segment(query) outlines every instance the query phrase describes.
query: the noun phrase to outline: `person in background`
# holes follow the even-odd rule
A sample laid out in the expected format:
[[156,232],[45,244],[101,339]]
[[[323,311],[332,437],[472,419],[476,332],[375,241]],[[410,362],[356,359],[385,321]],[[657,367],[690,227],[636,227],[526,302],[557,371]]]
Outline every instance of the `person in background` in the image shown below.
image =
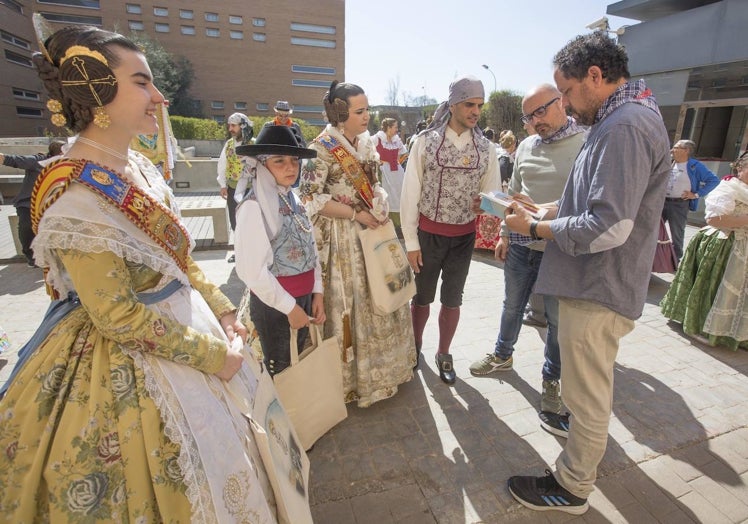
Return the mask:
[[157,133],[156,106],[164,101],[140,47],[122,35],[87,26],[73,24],[52,34],[32,58],[50,98],[53,122],[78,134],[70,149],[44,167],[31,198],[32,222],[37,234],[33,244],[37,264],[45,269],[46,284],[55,300],[31,344],[22,349],[0,405],[0,448],[5,450],[0,475],[0,507],[6,522],[114,521],[119,522],[234,522],[238,515],[255,515],[260,522],[276,522],[275,499],[254,438],[235,398],[243,397],[252,403],[260,368],[241,352],[247,329],[236,319],[235,307],[219,288],[208,281],[191,256],[194,243],[181,220],[173,193],[151,161],[127,147],[134,135]]
[[372,138],[380,158],[382,177],[382,187],[387,192],[390,214],[396,228],[400,226],[399,214],[400,210],[400,198],[404,175],[404,171],[400,159],[408,153],[398,134],[399,124],[395,118],[384,118],[381,123],[381,129]]
[[[242,172],[243,166],[235,152],[237,145],[250,144],[253,136],[253,123],[246,115],[237,112],[230,115],[227,121],[228,131],[230,136],[222,149],[217,166],[217,179],[220,189],[220,194],[227,202],[230,227],[233,232],[236,226],[236,210],[237,202],[235,198],[236,187]],[[235,261],[235,256],[233,253],[228,260],[230,264]]]
[[684,333],[690,336],[706,338],[709,345],[724,346],[734,350],[740,347],[748,347],[748,311],[746,305],[746,280],[748,273],[748,190],[748,152],[743,152],[732,166],[736,176],[725,177],[705,199],[705,217],[708,227],[702,228],[690,242],[672,283],[660,305],[664,316],[682,324]]
[[499,136],[499,146],[497,153],[499,160],[499,166],[501,181],[502,191],[506,192],[512,175],[517,146],[517,139],[511,130],[503,130]]
[[[237,146],[237,154],[257,159],[251,163],[252,180],[249,192],[237,208],[236,272],[247,286],[248,300],[243,299],[241,304],[248,304],[249,316],[259,337],[265,365],[272,377],[290,366],[290,328],[297,330],[297,350],[301,352],[307,339],[309,323],[324,324],[325,318],[321,269],[311,224],[302,205],[291,187],[300,176],[300,160],[317,157],[315,151],[300,146],[288,126],[263,126],[254,144]],[[240,311],[239,318],[244,318],[244,312]]]
[[421,132],[427,128],[428,124],[426,121],[422,120],[416,124],[416,129],[415,133],[408,138],[407,143],[407,149],[408,153],[411,151],[413,144]]
[[312,220],[323,275],[326,319],[325,338],[338,337],[343,357],[343,379],[347,402],[356,401],[359,407],[365,407],[394,395],[399,385],[411,379],[415,353],[410,312],[407,304],[389,314],[379,315],[373,304],[358,232],[362,227],[376,228],[388,220],[386,196],[381,190],[379,182],[380,165],[374,144],[367,130],[370,116],[367,96],[361,87],[354,84],[333,82],[323,99],[328,125],[308,146],[317,152],[317,158],[308,160],[304,166],[299,190],[301,198]]
[[[522,100],[523,122],[531,123],[537,133],[523,141],[517,150],[508,194],[528,197],[535,202],[548,202],[557,200],[563,192],[570,170],[585,138],[584,132],[564,110],[559,89],[549,84],[542,84],[529,91]],[[493,351],[469,367],[472,375],[483,376],[499,371],[510,371],[513,367],[513,355],[522,325],[524,311],[535,284],[547,242],[512,232],[504,224],[494,257],[504,263],[505,295],[498,336]],[[546,294],[543,298],[548,327],[544,352],[545,361],[542,367],[542,389],[539,415],[542,427],[552,433],[565,437],[569,428],[560,391],[561,364],[557,334],[558,328],[558,299]]]
[[275,119],[266,122],[265,126],[274,125],[282,125],[290,128],[301,147],[306,147],[306,142],[304,138],[300,127],[298,123],[293,121],[289,116],[293,113],[293,109],[288,101],[280,100],[274,105]]
[[708,194],[719,184],[719,178],[704,165],[693,157],[696,147],[695,143],[690,140],[678,140],[671,150],[673,160],[662,214],[662,218],[669,226],[676,255],[678,262],[682,257],[686,224],[689,211],[697,211],[699,198]]
[[60,155],[65,142],[60,140],[53,140],[48,146],[48,153],[38,153],[34,155],[10,155],[0,153],[0,161],[2,165],[18,169],[24,169],[25,173],[20,189],[13,202],[18,218],[18,235],[22,248],[22,252],[26,259],[28,267],[37,267],[34,260],[33,251],[31,246],[35,236],[32,227],[30,210],[31,196],[34,185],[43,167],[41,161]]
[[499,184],[498,162],[494,144],[485,138],[476,126],[485,100],[484,86],[475,76],[465,76],[453,81],[449,88],[449,98],[438,107],[430,127],[419,135],[410,153],[401,200],[402,229],[409,263],[415,272],[417,292],[411,303],[416,349],[420,357],[425,327],[441,276],[439,323],[439,341],[435,359],[441,381],[452,385],[456,379],[450,347],[459,322],[462,297],[475,243],[476,230],[475,219],[477,214],[481,214],[479,193],[498,190]]
[[594,489],[598,466],[605,452],[613,400],[613,375],[620,339],[633,329],[635,319],[641,316],[646,299],[669,168],[669,139],[655,98],[642,80],[630,81],[625,49],[603,31],[577,36],[556,54],[554,77],[564,107],[579,124],[591,127],[573,166],[559,203],[546,205],[548,211],[541,221],[536,219],[522,207],[512,203],[505,219],[509,230],[547,242],[536,286],[537,293],[559,297],[558,338],[562,365],[561,378],[563,400],[571,414],[568,437],[556,462],[556,471],[542,476],[512,476],[508,481],[509,492],[521,504],[537,511],[556,510],[578,515],[589,510],[588,498]]

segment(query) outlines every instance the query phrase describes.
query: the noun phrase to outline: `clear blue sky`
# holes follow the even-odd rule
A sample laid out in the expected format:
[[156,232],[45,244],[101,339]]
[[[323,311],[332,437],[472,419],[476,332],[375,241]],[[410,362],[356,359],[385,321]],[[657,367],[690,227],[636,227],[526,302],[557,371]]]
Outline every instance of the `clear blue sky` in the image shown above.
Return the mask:
[[[577,34],[590,32],[584,27],[604,16],[608,17],[611,30],[639,22],[606,15],[606,7],[614,1],[597,0],[347,0],[345,6],[346,10],[345,59],[346,63],[345,80],[360,85],[367,93],[370,105],[381,105],[387,102],[390,83],[399,81],[400,104],[404,102],[404,94],[413,97],[427,96],[440,101],[446,99],[450,82],[457,77],[470,73],[482,80],[487,91],[494,89],[493,71],[497,90],[507,89],[522,94],[539,83],[552,82],[552,56]],[[481,67],[488,64],[489,71]]]

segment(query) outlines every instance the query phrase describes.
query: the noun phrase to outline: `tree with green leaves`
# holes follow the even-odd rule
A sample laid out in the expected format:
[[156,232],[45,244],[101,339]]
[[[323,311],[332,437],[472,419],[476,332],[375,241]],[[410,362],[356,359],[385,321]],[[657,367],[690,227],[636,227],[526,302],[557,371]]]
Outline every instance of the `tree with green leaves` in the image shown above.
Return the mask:
[[521,106],[522,96],[511,91],[505,90],[500,91],[495,91],[490,94],[488,103],[484,106],[479,123],[482,128],[489,127],[493,128],[497,134],[502,130],[509,129],[518,137],[523,136],[524,132],[521,120],[522,112]]

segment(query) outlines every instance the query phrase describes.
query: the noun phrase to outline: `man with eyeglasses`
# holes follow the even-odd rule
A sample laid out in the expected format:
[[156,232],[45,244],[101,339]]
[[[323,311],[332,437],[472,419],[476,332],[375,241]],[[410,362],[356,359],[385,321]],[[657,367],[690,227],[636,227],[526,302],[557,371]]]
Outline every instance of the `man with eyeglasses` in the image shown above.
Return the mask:
[[538,293],[559,297],[558,338],[562,363],[561,380],[564,402],[571,414],[568,437],[555,464],[557,469],[542,476],[513,476],[508,481],[509,492],[522,504],[537,511],[558,510],[579,516],[589,509],[588,498],[594,489],[598,466],[606,449],[613,398],[614,366],[621,338],[634,329],[634,320],[641,316],[647,294],[670,165],[668,135],[652,91],[640,80],[631,82],[625,49],[603,31],[577,36],[554,56],[554,79],[565,106],[578,123],[591,126],[574,164],[560,200],[539,220],[513,203],[505,219],[509,230],[548,241],[535,288]]
[[[575,158],[581,147],[585,136],[584,130],[564,111],[559,90],[550,84],[543,84],[527,92],[522,102],[522,122],[533,126],[536,134],[527,138],[519,145],[508,190],[510,195],[518,194],[530,197],[534,202],[549,202],[559,200]],[[502,222],[500,238],[495,250],[496,259],[504,262],[505,294],[499,332],[494,351],[470,366],[470,372],[479,377],[500,371],[511,371],[513,364],[513,354],[522,324],[524,312],[536,281],[547,241],[512,232]],[[568,430],[568,417],[565,413],[559,385],[561,365],[557,335],[558,323],[558,301],[554,296],[544,295],[543,300],[548,327],[544,352],[545,360],[542,370],[542,390],[540,412],[541,427],[552,433],[564,437]]]
[[685,232],[688,212],[697,210],[700,197],[705,196],[719,184],[719,178],[702,163],[692,157],[695,151],[696,145],[692,140],[680,140],[675,143],[671,151],[673,161],[670,176],[668,181],[666,197],[662,213],[663,220],[668,223],[672,237],[673,245],[678,262],[682,258]]

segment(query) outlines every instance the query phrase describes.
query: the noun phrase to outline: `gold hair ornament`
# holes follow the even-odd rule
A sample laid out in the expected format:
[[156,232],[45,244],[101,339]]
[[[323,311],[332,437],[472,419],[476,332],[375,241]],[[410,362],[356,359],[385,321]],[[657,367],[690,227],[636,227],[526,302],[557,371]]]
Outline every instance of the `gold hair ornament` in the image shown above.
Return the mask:
[[67,122],[66,118],[62,113],[63,108],[61,102],[55,99],[49,99],[46,104],[47,109],[53,114],[50,118],[53,125],[60,127],[65,126]]

